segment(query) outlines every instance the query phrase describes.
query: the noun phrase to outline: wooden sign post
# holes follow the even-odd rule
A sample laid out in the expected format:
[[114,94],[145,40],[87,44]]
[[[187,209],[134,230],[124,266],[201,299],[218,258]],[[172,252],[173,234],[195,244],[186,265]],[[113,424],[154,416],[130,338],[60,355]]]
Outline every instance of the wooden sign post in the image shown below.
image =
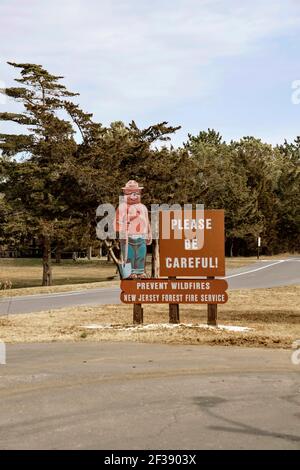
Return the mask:
[[[179,308],[179,304],[177,303],[170,303],[169,306],[169,323],[172,324],[176,324],[180,323],[180,317]],[[177,278],[173,277],[168,278],[171,280],[175,280]]]
[[[207,324],[210,326],[217,326],[217,304],[208,304],[207,309]],[[216,279],[213,277],[207,277],[207,279],[211,280]]]
[[143,311],[142,304],[134,304],[133,307],[133,323],[136,324],[143,324]]

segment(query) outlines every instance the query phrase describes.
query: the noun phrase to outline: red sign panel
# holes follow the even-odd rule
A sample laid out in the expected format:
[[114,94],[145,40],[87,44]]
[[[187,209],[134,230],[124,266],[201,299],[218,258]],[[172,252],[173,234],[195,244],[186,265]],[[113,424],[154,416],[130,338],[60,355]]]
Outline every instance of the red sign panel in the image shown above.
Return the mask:
[[226,291],[228,285],[226,281],[221,279],[208,280],[206,279],[176,279],[172,280],[153,278],[155,279],[121,280],[121,301],[125,303],[180,303],[203,304],[210,304],[225,303],[228,299]]
[[170,277],[181,276],[185,277],[206,276],[225,276],[225,251],[224,228],[224,210],[191,210],[187,212],[183,210],[176,211],[164,211],[160,212],[160,237],[159,241],[160,261],[160,275]]

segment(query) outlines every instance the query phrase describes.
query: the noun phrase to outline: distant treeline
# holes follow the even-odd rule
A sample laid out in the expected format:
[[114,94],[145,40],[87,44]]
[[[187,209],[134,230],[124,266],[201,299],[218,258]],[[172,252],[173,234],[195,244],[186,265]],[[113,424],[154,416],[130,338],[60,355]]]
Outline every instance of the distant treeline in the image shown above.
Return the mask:
[[187,142],[179,148],[173,148],[169,143],[164,145],[179,128],[170,126],[165,121],[140,130],[133,120],[128,126],[117,120],[107,128],[94,121],[92,115],[82,110],[76,103],[77,95],[68,91],[61,83],[61,77],[52,75],[39,65],[9,63],[20,72],[16,85],[1,91],[24,107],[21,113],[0,112],[0,120],[19,124],[19,134],[0,134],[0,194],[0,247],[31,246],[33,240],[43,251],[44,269],[43,284],[51,284],[51,251],[84,250],[89,246],[100,246],[95,236],[95,211],[100,202],[117,204],[121,187],[130,179],[135,179],[144,186],[143,201],[147,206],[153,203],[203,203],[206,208],[224,208],[226,220],[226,255],[252,255],[256,253],[257,236],[262,238],[262,251],[266,254],[299,250],[300,232],[299,190],[300,186],[299,158],[300,152],[300,136],[292,143],[285,142],[275,147],[253,137],[246,137],[238,141],[224,142],[220,134],[214,130],[202,131],[196,136],[189,135]]

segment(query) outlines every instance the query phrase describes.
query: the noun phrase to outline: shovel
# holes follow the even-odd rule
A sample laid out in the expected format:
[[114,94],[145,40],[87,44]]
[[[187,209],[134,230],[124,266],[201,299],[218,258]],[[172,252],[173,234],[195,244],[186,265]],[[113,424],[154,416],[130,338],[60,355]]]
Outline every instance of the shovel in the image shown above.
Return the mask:
[[126,237],[125,251],[125,255],[123,258],[122,249],[121,252],[121,262],[119,266],[119,270],[121,279],[125,279],[129,277],[130,277],[132,270],[131,264],[130,262],[126,262],[128,253],[128,238]]

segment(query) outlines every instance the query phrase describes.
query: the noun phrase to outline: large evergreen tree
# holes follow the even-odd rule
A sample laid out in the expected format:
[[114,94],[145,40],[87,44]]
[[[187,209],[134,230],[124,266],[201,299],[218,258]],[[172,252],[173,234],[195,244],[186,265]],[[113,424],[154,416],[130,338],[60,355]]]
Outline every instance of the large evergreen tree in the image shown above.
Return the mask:
[[282,250],[292,251],[293,252],[299,250],[300,244],[300,137],[297,137],[294,142],[290,144],[286,142],[277,148],[282,156],[282,163],[276,193],[279,201],[277,230],[278,236],[278,244]]
[[18,114],[6,113],[0,113],[0,120],[16,122],[24,128],[23,132],[19,134],[0,134],[0,148],[2,152],[2,165],[6,174],[1,185],[7,200],[18,214],[23,216],[23,228],[29,234],[40,238],[43,249],[43,285],[50,285],[52,281],[51,256],[51,243],[57,231],[68,227],[68,220],[71,216],[70,209],[65,199],[68,168],[68,160],[76,150],[76,144],[74,138],[74,131],[71,124],[67,119],[63,119],[60,114],[65,108],[65,102],[76,95],[66,89],[60,82],[62,77],[51,75],[41,65],[8,63],[20,72],[21,78],[16,79],[20,86],[5,89],[5,94],[19,102],[23,107],[23,112]]

